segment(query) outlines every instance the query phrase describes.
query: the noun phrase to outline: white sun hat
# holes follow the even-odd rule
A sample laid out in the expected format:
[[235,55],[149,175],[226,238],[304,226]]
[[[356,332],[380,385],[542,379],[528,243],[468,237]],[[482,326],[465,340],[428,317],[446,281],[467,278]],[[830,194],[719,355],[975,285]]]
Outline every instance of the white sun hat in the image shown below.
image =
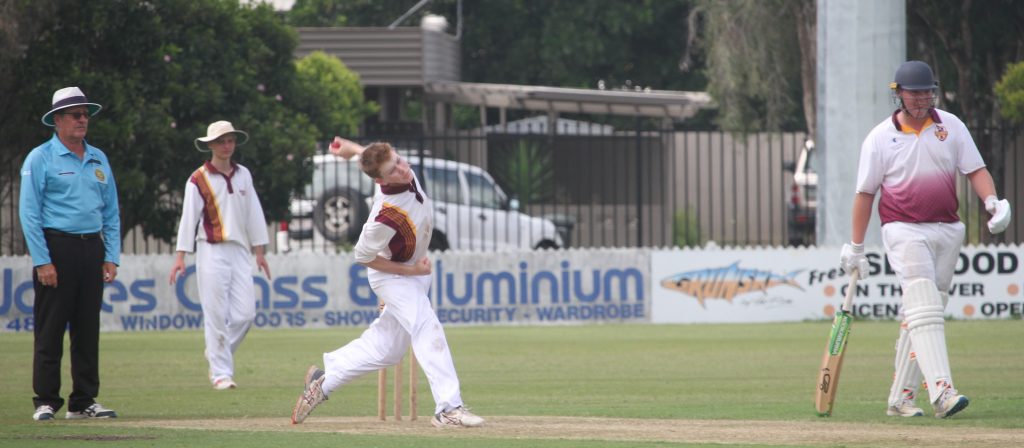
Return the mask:
[[194,144],[199,151],[206,152],[210,152],[209,148],[205,144],[229,133],[235,133],[238,140],[235,146],[241,146],[245,144],[249,137],[247,133],[241,130],[236,130],[230,122],[221,120],[212,123],[208,126],[207,135],[204,137],[195,138]]
[[49,126],[55,126],[52,115],[56,112],[63,109],[75,106],[87,106],[90,116],[95,115],[102,107],[101,105],[89,102],[83,92],[77,87],[66,87],[56,91],[53,95],[52,102],[52,109],[41,117],[42,124]]

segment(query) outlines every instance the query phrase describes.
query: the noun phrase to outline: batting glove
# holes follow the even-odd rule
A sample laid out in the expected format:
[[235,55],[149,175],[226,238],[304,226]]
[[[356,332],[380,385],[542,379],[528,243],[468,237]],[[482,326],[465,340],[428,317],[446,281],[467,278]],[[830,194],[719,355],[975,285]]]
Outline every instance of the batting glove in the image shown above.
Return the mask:
[[1006,199],[998,200],[996,196],[991,195],[986,198],[985,203],[986,209],[992,216],[988,222],[988,227],[991,234],[999,234],[1006,230],[1011,221],[1012,215],[1009,203]]
[[852,273],[856,269],[860,279],[867,278],[870,266],[866,257],[863,244],[848,243],[843,246],[841,253],[840,262],[841,268],[848,273]]

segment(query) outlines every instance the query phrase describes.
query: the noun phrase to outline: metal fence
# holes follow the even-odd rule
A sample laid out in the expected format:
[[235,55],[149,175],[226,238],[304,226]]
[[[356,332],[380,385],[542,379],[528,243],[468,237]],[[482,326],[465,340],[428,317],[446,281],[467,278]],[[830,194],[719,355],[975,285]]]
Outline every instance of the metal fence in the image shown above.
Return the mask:
[[[804,149],[804,133],[760,133],[740,135],[716,131],[626,130],[565,120],[555,129],[533,125],[430,135],[366,135],[360,142],[389,141],[414,164],[428,194],[435,200],[436,247],[475,251],[498,250],[509,247],[694,247],[713,242],[720,246],[814,244],[814,184],[795,183],[792,171],[783,168],[796,162]],[[366,216],[372,184],[353,167],[322,156],[308,188],[292,205],[293,217],[286,223],[267,223],[272,236],[269,252],[299,251],[338,252],[349,250]],[[1009,198],[1016,211],[1024,205],[1024,191],[1016,173],[1024,172],[1024,162],[1018,155],[1022,140],[1016,132],[983,131],[977,139],[991,146],[989,166],[998,180],[1000,193]],[[0,255],[26,254],[17,215],[18,167],[13,165],[0,194]],[[988,215],[961,176],[961,217],[968,226],[967,242],[1021,242],[1024,228],[1018,218],[1006,233],[993,239],[983,227]],[[124,253],[172,253],[173,244],[144,237],[141,228],[125,233]],[[345,185],[350,191],[325,198]],[[558,233],[554,239],[545,228]],[[796,219],[810,217],[810,223]]]

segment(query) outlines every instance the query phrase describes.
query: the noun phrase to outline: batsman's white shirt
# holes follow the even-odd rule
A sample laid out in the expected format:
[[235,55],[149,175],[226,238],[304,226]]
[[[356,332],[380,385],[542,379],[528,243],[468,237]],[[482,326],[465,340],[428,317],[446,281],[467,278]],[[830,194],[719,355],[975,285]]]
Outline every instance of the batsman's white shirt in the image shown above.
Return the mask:
[[874,194],[881,189],[881,196],[878,207],[882,225],[896,221],[910,223],[933,222],[959,222],[957,213],[958,203],[955,184],[958,172],[966,175],[986,166],[967,128],[958,117],[934,108],[933,113],[919,132],[901,127],[895,113],[872,130],[862,144],[856,190],[860,193]]
[[[338,388],[365,374],[399,363],[411,344],[418,361],[426,376],[435,402],[435,413],[463,405],[458,378],[444,331],[430,303],[428,295],[431,284],[431,276],[404,276],[384,273],[368,268],[368,278],[372,289],[386,305],[382,313],[359,338],[338,349],[323,356],[326,375],[322,388],[329,395]],[[386,259],[412,265],[426,256],[433,224],[431,204],[414,175],[412,183],[407,186],[379,188],[375,195],[373,207],[354,250],[356,261],[363,263],[371,261],[378,255]]]
[[268,244],[269,240],[263,213],[250,173],[244,166],[232,163],[232,173],[225,175],[208,162],[194,172],[186,185],[182,216],[179,225],[176,247],[178,251],[192,252],[195,244],[197,286],[204,317],[205,355],[209,363],[211,382],[234,376],[233,355],[244,338],[255,316],[255,292],[252,278],[253,264],[250,247]]

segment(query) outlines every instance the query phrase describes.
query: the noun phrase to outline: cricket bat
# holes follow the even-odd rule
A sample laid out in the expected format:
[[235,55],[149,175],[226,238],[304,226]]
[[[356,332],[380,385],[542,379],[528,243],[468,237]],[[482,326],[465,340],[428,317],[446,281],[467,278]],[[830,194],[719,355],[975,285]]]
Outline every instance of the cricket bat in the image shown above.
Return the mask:
[[852,314],[852,301],[859,275],[856,269],[849,273],[851,277],[845,298],[841,309],[836,312],[818,375],[817,388],[815,395],[815,407],[819,416],[826,417],[831,415],[834,401],[836,396],[840,374],[845,353],[845,349],[853,319]]

